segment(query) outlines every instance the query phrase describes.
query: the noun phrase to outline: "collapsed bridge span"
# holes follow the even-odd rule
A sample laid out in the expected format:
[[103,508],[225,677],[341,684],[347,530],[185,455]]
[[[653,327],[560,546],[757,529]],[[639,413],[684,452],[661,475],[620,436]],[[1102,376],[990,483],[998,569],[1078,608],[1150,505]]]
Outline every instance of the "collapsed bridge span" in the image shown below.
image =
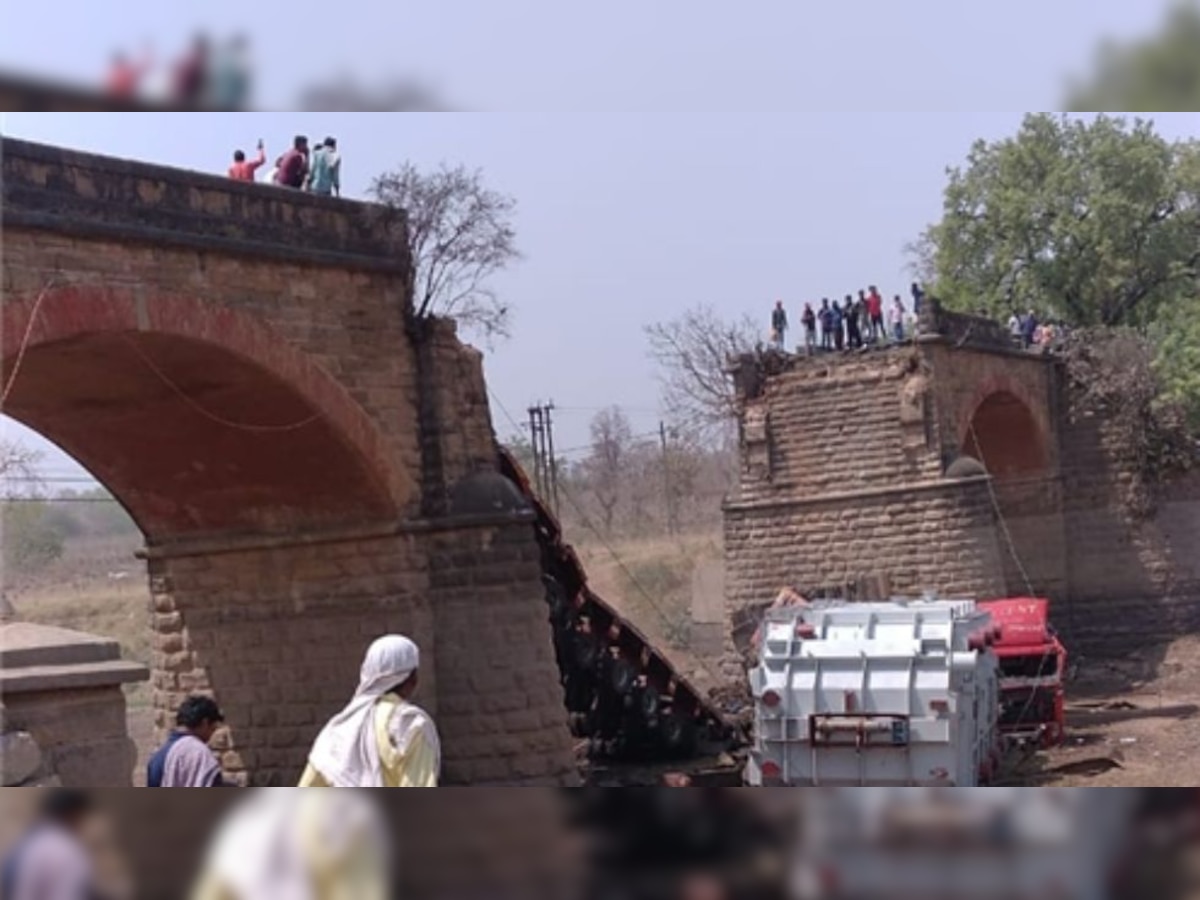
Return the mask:
[[525,472],[509,451],[499,448],[499,471],[515,484],[533,510],[554,643],[572,734],[587,741],[591,759],[621,763],[686,762],[736,744],[739,738],[719,710],[653,645],[647,636],[588,586],[587,576],[573,547],[565,542],[561,524],[538,497]]

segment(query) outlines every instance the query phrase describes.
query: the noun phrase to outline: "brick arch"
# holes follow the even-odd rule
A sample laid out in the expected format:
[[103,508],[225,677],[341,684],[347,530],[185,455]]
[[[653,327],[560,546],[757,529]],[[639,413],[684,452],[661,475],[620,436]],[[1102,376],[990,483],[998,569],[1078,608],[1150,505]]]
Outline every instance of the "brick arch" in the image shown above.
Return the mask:
[[[126,506],[153,543],[212,533],[271,531],[374,518],[391,519],[416,492],[412,476],[391,466],[373,422],[342,386],[312,358],[277,335],[261,319],[188,297],[95,286],[66,286],[4,303],[0,347],[4,385],[24,353],[4,412],[49,437],[87,466]],[[248,499],[246,485],[258,487]]]
[[957,423],[957,430],[960,446],[966,440],[972,420],[978,410],[990,396],[1001,394],[1009,394],[1017,398],[1028,409],[1041,430],[1047,435],[1051,432],[1048,412],[1044,399],[1033,391],[1026,382],[1007,373],[995,373],[978,381],[967,396],[967,402],[958,410]]
[[997,478],[1024,477],[1046,473],[1051,464],[1049,446],[1045,430],[1038,421],[1032,407],[1015,390],[998,388],[990,391],[971,409],[961,433],[960,445],[963,453],[983,463],[990,474]]

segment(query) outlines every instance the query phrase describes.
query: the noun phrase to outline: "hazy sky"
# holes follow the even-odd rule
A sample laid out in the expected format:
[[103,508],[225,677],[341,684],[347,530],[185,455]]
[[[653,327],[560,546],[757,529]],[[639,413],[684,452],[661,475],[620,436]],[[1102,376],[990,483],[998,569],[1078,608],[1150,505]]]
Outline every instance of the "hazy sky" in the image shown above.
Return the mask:
[[[961,162],[973,139],[1007,136],[1021,120],[1018,112],[821,112],[818,108],[917,105],[943,109],[1006,104],[1031,108],[1056,106],[1062,72],[1082,68],[1100,35],[1143,30],[1158,20],[1158,5],[1099,2],[1011,3],[992,11],[934,2],[919,16],[899,4],[742,4],[735,19],[732,7],[661,0],[651,12],[623,2],[606,4],[603,19],[586,13],[535,15],[533,2],[508,3],[502,17],[482,3],[400,4],[365,30],[354,1],[340,3],[326,33],[329,58],[355,32],[361,73],[378,74],[398,41],[419,70],[459,73],[441,80],[450,97],[500,109],[508,96],[544,108],[674,108],[686,111],[433,114],[0,114],[0,128],[10,136],[220,173],[234,147],[250,148],[260,135],[276,153],[295,132],[339,137],[347,195],[360,195],[372,176],[406,158],[428,167],[442,160],[484,168],[490,184],[519,198],[518,229],[526,259],[496,284],[517,310],[514,338],[487,355],[491,389],[518,420],[531,401],[552,399],[562,408],[557,442],[565,448],[586,444],[588,417],[612,402],[626,407],[640,432],[657,427],[658,391],[642,328],[704,301],[731,317],[748,312],[766,317],[776,297],[793,304],[878,283],[884,291],[900,292],[909,281],[902,247],[938,214],[945,166]],[[83,77],[104,65],[106,47],[139,37],[107,16],[94,27],[65,31],[44,66]],[[313,67],[269,29],[268,2],[227,21],[253,29],[277,95]],[[0,39],[0,62],[34,66],[46,45],[19,36],[43,16],[13,6]],[[128,18],[160,38],[187,33],[154,5],[130,1]],[[454,54],[433,57],[431,36],[453,31]],[[1162,118],[1169,134],[1188,133],[1190,116]],[[501,437],[513,430],[498,407],[492,413]],[[769,29],[747,12],[774,9]],[[216,2],[206,7],[215,22],[231,4]],[[776,112],[710,111],[775,106]]]
[[84,78],[99,77],[113,48],[137,49],[149,39],[165,54],[173,53],[194,28],[243,29],[253,36],[262,74],[261,99],[274,108],[288,108],[298,83],[344,71],[372,80],[390,74],[415,73],[436,83],[460,107],[496,110],[783,110],[1041,108],[1057,105],[1059,77],[1084,65],[1101,36],[1130,36],[1157,23],[1165,0],[1017,0],[988,4],[952,0],[823,2],[796,0],[612,0],[590,4],[530,0],[344,1],[320,7],[276,0],[208,0],[181,14],[182,4],[148,0],[125,0],[108,15],[93,15],[93,0],[61,0],[53,5],[54,37],[45,36],[47,10],[34,4],[7,3],[0,39],[0,64]]

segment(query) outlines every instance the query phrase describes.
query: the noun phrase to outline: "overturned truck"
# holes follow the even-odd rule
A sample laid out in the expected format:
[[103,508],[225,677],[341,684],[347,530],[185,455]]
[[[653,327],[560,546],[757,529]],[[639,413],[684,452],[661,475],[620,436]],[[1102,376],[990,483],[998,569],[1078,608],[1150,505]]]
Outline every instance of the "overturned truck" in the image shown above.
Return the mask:
[[564,541],[561,525],[537,495],[523,469],[508,451],[498,448],[500,472],[516,485],[533,510],[556,656],[573,734],[586,742],[590,760],[614,763],[682,763],[710,756],[740,744],[739,737],[717,708],[654,647],[644,634],[589,588],[585,572],[573,548]]

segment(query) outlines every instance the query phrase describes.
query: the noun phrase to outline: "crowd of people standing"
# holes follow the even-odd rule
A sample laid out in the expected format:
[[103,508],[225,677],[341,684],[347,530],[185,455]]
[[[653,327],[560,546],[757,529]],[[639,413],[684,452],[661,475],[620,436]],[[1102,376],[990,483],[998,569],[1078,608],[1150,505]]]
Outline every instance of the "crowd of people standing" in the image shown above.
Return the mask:
[[[215,43],[208,36],[201,34],[196,36],[182,56],[171,65],[163,68],[156,66],[153,52],[147,48],[138,60],[123,51],[113,54],[105,84],[105,92],[114,100],[129,101],[144,99],[190,108],[240,111],[248,105],[252,84],[248,39],[240,34],[225,42]],[[157,77],[162,81],[147,85]]]
[[[803,352],[809,355],[828,352],[840,352],[892,345],[911,339],[916,333],[918,317],[926,295],[920,284],[914,282],[910,288],[911,306],[906,304],[899,294],[886,307],[882,296],[875,285],[859,291],[857,297],[848,293],[842,302],[825,298],[819,304],[805,303],[800,319],[803,336]],[[1006,325],[1014,345],[1024,349],[1045,349],[1053,347],[1068,331],[1061,322],[1044,321],[1031,309],[1024,313],[1013,312]],[[790,323],[783,301],[779,299],[771,313],[771,345],[774,349],[787,352]],[[798,344],[795,352],[802,352]]]
[[[857,292],[857,297],[848,293],[841,302],[824,298],[815,308],[812,302],[805,303],[800,320],[804,338],[803,347],[807,355],[822,352],[842,352],[903,342],[915,333],[915,320],[925,295],[919,284],[913,283],[910,288],[911,309],[898,293],[887,306],[876,285]],[[789,325],[786,309],[780,299],[772,312],[771,331],[772,346],[780,350],[786,350]]]
[[1007,323],[1009,332],[1014,342],[1025,349],[1037,348],[1050,348],[1059,339],[1065,336],[1067,330],[1065,324],[1040,320],[1035,311],[1031,309],[1023,314],[1013,313]]
[[[326,196],[340,196],[341,159],[335,138],[327,137],[313,148],[305,135],[298,135],[293,140],[292,148],[277,158],[265,182]],[[256,157],[250,160],[242,149],[235,150],[228,175],[232,180],[255,183],[259,169],[265,165],[267,158],[264,142],[259,139]]]

